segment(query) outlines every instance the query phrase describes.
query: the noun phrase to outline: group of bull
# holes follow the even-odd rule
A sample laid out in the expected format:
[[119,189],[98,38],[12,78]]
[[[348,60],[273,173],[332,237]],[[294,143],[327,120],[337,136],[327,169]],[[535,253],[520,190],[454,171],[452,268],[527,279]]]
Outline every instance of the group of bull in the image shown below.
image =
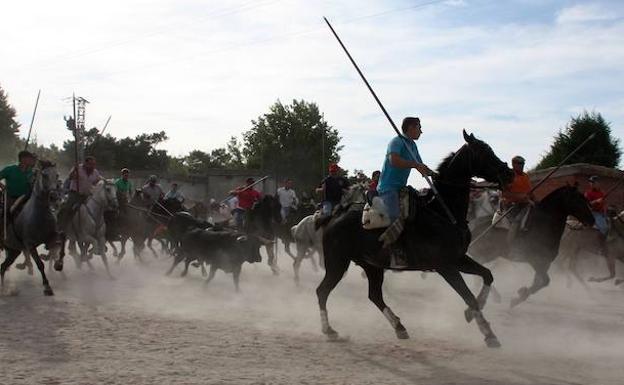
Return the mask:
[[[396,202],[397,207],[384,208],[394,213],[391,227],[364,226],[365,210],[372,205],[365,189],[355,185],[342,198],[341,202],[328,210],[324,207],[320,219],[317,214],[307,216],[291,229],[281,218],[279,200],[266,194],[247,213],[244,229],[232,229],[223,224],[214,224],[199,220],[188,213],[165,210],[168,239],[174,258],[174,265],[185,260],[185,272],[191,262],[196,261],[202,266],[210,265],[209,280],[219,267],[233,273],[236,286],[243,261],[256,262],[260,259],[259,248],[266,245],[270,263],[276,274],[275,256],[270,254],[271,244],[277,236],[287,244],[296,236],[306,236],[307,240],[297,243],[298,250],[295,262],[313,245],[323,254],[325,274],[316,291],[320,309],[322,331],[331,339],[338,339],[338,334],[330,325],[326,304],[330,293],[344,276],[351,262],[363,268],[369,283],[369,298],[389,321],[399,339],[409,337],[399,318],[384,302],[382,288],[385,269],[436,272],[461,296],[467,306],[464,316],[469,323],[475,320],[489,347],[498,347],[500,343],[483,313],[493,282],[492,272],[481,264],[501,256],[510,257],[519,255],[536,269],[536,276],[532,286],[521,288],[511,304],[517,305],[548,284],[548,268],[556,255],[568,217],[572,216],[586,226],[594,226],[595,219],[583,194],[574,186],[564,186],[552,192],[534,206],[523,227],[510,241],[507,230],[494,228],[477,243],[471,246],[471,233],[467,219],[472,181],[475,176],[502,188],[511,184],[517,174],[498,158],[489,145],[464,131],[464,145],[443,160],[435,173],[426,167],[417,168],[421,173],[432,176],[434,188],[423,194],[407,188],[389,195],[381,186],[386,183],[389,168],[416,168],[417,160],[405,164],[395,158],[395,148],[391,143],[378,190],[384,203]],[[30,197],[19,213],[11,219],[6,243],[7,255],[0,272],[2,276],[20,252],[32,255],[43,277],[45,293],[52,294],[43,269],[43,265],[35,249],[43,243],[58,255],[54,268],[61,270],[65,239],[56,237],[56,232],[44,232],[43,216],[49,223],[49,228],[55,231],[55,219],[48,201],[56,179],[56,172],[51,164],[40,162]],[[92,227],[105,226],[103,218],[89,223],[89,218],[119,205],[111,182],[101,180],[93,187],[93,193],[77,212],[72,220],[73,228],[60,233],[78,242],[92,242],[79,234]],[[472,294],[461,273],[477,275],[483,279],[483,285],[478,295]],[[409,123],[403,133],[413,142],[419,135],[419,120],[411,132]],[[93,243],[104,258],[104,243],[101,237]],[[153,220],[153,212],[146,210],[143,215]],[[407,210],[398,200],[409,202]],[[388,243],[388,230],[394,235]],[[398,257],[406,259],[397,264]],[[403,150],[396,146],[400,156]]]
[[[94,254],[101,257],[109,277],[113,278],[109,269],[106,250],[109,245],[118,262],[124,257],[127,240],[132,241],[134,255],[140,262],[143,249],[147,246],[157,256],[151,244],[154,238],[161,242],[163,252],[173,255],[173,264],[167,274],[171,273],[180,262],[185,261],[183,276],[187,273],[190,263],[200,266],[204,275],[209,265],[208,282],[212,279],[219,268],[232,273],[237,291],[242,264],[261,261],[260,248],[266,247],[268,262],[274,274],[279,273],[273,245],[277,236],[285,243],[287,253],[295,260],[296,271],[310,250],[300,247],[305,244],[320,248],[318,240],[312,239],[308,243],[301,231],[296,232],[300,239],[297,256],[291,253],[290,245],[295,239],[290,228],[315,210],[305,205],[290,209],[286,218],[277,198],[271,195],[261,196],[246,212],[242,224],[233,218],[219,223],[204,220],[191,215],[177,198],[169,199],[162,195],[148,196],[150,183],[155,186],[155,181],[150,180],[143,189],[121,191],[123,186],[131,186],[127,178],[128,172],[125,168],[119,181],[103,179],[95,168],[95,158],[89,157],[69,173],[67,191],[63,191],[55,165],[24,151],[18,155],[18,164],[3,169],[0,176],[6,183],[3,215],[6,234],[2,234],[0,246],[5,249],[6,257],[0,268],[0,275],[3,287],[6,272],[22,252],[26,261],[16,266],[21,269],[28,268],[31,275],[33,260],[41,273],[45,295],[53,294],[44,269],[43,261],[48,259],[55,270],[62,271],[66,246],[79,268],[85,263],[92,269],[91,259]],[[40,256],[37,247],[44,244],[49,253]],[[247,190],[248,185],[232,192]],[[119,241],[121,249],[116,246]]]

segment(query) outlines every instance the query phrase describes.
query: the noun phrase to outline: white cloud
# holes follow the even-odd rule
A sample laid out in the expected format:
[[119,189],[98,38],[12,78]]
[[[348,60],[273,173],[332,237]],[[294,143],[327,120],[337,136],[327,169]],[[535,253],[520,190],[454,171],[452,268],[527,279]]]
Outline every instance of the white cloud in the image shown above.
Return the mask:
[[[376,18],[357,18],[393,8],[384,1],[307,2],[292,0],[209,2],[194,0],[175,2],[163,1],[109,1],[77,12],[76,6],[84,2],[11,2],[11,17],[0,25],[0,36],[6,36],[0,49],[0,56],[12,59],[0,61],[1,82],[26,127],[38,87],[43,89],[36,129],[39,141],[60,143],[70,137],[61,118],[71,110],[62,100],[74,92],[91,100],[87,110],[88,126],[102,125],[109,114],[113,115],[108,131],[118,137],[165,129],[171,139],[163,146],[177,156],[196,148],[206,150],[224,145],[230,136],[239,135],[278,98],[287,103],[294,98],[315,101],[343,138],[342,166],[369,171],[380,168],[386,142],[392,134],[387,122],[322,20],[327,14],[397,122],[405,115],[421,115],[425,131],[420,144],[422,154],[432,166],[461,144],[461,128],[466,127],[488,141],[503,159],[522,152],[534,165],[554,134],[579,108],[596,108],[612,123],[616,135],[624,134],[622,75],[624,23],[616,21],[607,25],[575,23],[544,24],[536,23],[482,24],[472,17],[470,25],[449,22],[455,11],[472,10],[470,4],[453,8],[442,4]],[[405,7],[404,1],[394,7]]]
[[557,15],[557,21],[559,24],[572,23],[578,23],[613,20],[619,17],[616,11],[615,13],[613,10],[596,3],[592,3],[590,4],[579,4],[562,9]]

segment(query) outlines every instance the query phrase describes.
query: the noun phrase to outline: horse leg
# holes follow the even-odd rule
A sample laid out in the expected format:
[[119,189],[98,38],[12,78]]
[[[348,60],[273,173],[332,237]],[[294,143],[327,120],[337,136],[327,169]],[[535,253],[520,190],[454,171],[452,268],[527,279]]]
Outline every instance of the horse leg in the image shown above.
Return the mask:
[[479,304],[477,300],[469,289],[459,271],[453,267],[447,266],[436,269],[437,271],[462,298],[472,312],[471,318],[476,320],[478,326],[481,333],[484,335],[486,344],[489,347],[501,347],[500,343],[498,339],[491,329],[490,325],[483,315],[479,308]]
[[604,256],[606,260],[608,271],[609,271],[609,275],[604,277],[590,277],[589,280],[591,282],[603,282],[615,278],[616,273],[615,270],[615,265],[616,263],[613,251],[610,251],[608,249]]
[[191,258],[187,257],[183,259],[185,264],[183,272],[181,273],[181,277],[185,277],[188,273],[189,266],[192,261]]
[[154,258],[157,259],[158,257],[158,255],[155,249],[153,248],[152,243],[153,238],[148,238],[146,243],[148,248],[152,251]]
[[[319,271],[319,267],[315,258],[315,253],[313,249],[309,252],[307,252],[305,253],[309,255],[309,259],[311,263],[312,267],[312,268],[315,273]],[[305,259],[305,256],[304,257]],[[319,258],[320,260],[320,257]]]
[[290,247],[291,242],[289,241],[283,241],[284,245],[285,251],[287,254],[288,255],[294,260],[296,259],[295,255],[291,252]]
[[107,275],[110,280],[114,280],[115,279],[112,275],[110,271],[109,267],[105,250],[105,240],[102,236],[99,240],[98,244],[99,248],[99,254],[101,257],[106,270]]
[[384,315],[394,329],[396,336],[400,339],[408,339],[409,336],[405,328],[401,323],[399,317],[395,315],[389,307],[384,303],[382,288],[384,277],[384,273],[383,269],[375,267],[366,264],[362,266],[369,282],[369,289],[368,296],[370,301],[373,302]]
[[238,294],[240,291],[239,283],[241,270],[242,265],[239,265],[233,269],[233,281],[235,286],[235,290]]
[[322,331],[327,336],[329,340],[338,340],[338,333],[329,325],[327,309],[326,306],[328,297],[331,292],[341,280],[347,270],[350,263],[349,259],[339,256],[335,256],[338,258],[328,258],[326,261],[326,270],[324,278],[317,288],[316,291],[318,299],[321,319]]
[[[482,310],[486,305],[493,281],[493,276],[490,270],[472,259],[468,255],[464,255],[459,261],[458,270],[463,273],[476,275],[482,278],[483,284],[477,298],[477,302],[480,310]],[[472,309],[468,308],[465,312],[466,318],[469,322],[472,321]]]
[[548,268],[541,265],[532,265],[535,271],[533,284],[529,288],[525,287],[521,287],[518,291],[518,297],[512,299],[509,307],[514,307],[527,300],[529,296],[534,294],[543,288],[547,286],[550,282],[550,278],[547,272]]
[[211,264],[208,276],[205,282],[205,285],[207,285],[215,276],[217,270],[217,266],[215,264]]
[[172,273],[175,268],[181,261],[185,259],[184,255],[180,253],[174,255],[174,260],[171,267],[170,268],[166,273],[167,277],[168,276]]
[[121,245],[120,252],[118,256],[118,260],[120,260],[125,256],[126,252],[126,244],[128,240],[128,237],[126,236],[122,236],[121,239]]
[[43,262],[38,254],[36,248],[32,248],[30,252],[35,263],[42,277],[42,281],[44,288],[44,295],[49,296],[54,295],[53,291],[50,286],[47,278],[45,272],[45,267]]
[[277,265],[277,258],[272,244],[268,245],[264,245],[267,251],[268,259],[268,264],[270,267],[273,273],[273,275],[279,275],[279,268]]
[[108,241],[108,242],[110,245],[113,251],[113,255],[114,257],[118,257],[119,254],[117,249],[115,245],[114,245],[112,241]]
[[305,255],[305,250],[303,250],[303,247],[298,244],[296,246],[297,250],[297,254],[295,258],[294,259],[293,265],[294,275],[294,279],[296,284],[299,285],[300,279],[299,274],[299,270],[302,262]]
[[20,270],[25,270],[23,269],[27,268],[27,273],[32,276],[33,274],[33,266],[30,254],[28,252],[24,252],[24,262],[22,263],[16,264],[16,268]]
[[54,270],[61,272],[62,272],[64,263],[65,252],[66,236],[64,233],[61,233],[59,243],[59,247],[60,247],[58,259],[54,262]]
[[4,262],[0,266],[0,288],[4,289],[5,275],[6,272],[9,268],[14,262],[20,254],[20,250],[5,249],[5,254],[6,254]]

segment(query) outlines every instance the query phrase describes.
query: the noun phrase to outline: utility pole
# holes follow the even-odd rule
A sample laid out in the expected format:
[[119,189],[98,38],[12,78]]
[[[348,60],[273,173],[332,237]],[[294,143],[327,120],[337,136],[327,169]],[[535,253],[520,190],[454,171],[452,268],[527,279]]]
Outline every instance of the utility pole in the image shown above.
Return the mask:
[[73,132],[76,144],[77,160],[80,164],[84,161],[85,153],[85,145],[84,141],[85,133],[85,126],[86,104],[90,102],[82,97],[77,97],[74,95],[70,98],[73,106],[73,116],[69,117],[65,117],[67,128]]

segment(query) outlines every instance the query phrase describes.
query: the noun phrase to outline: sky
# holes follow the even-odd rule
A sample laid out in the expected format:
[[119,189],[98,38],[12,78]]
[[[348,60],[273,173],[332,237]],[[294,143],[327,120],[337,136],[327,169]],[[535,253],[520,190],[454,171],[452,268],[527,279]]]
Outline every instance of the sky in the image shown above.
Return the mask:
[[[317,103],[326,120],[342,135],[341,167],[349,169],[380,170],[392,129],[322,19],[327,16],[397,124],[406,116],[420,116],[424,132],[417,145],[424,162],[433,167],[462,144],[462,128],[489,143],[502,160],[521,153],[531,168],[548,149],[553,137],[572,117],[586,110],[601,112],[618,138],[624,137],[624,1],[494,0],[348,0],[336,1],[270,0],[202,1],[198,0],[18,1],[3,4],[3,21],[0,25],[0,86],[6,91],[22,125],[21,136],[26,136],[38,88],[42,92],[33,132],[39,144],[60,144],[71,137],[62,119],[72,111],[67,98],[74,93],[89,100],[86,115],[87,127],[102,127],[109,115],[113,115],[106,132],[118,137],[165,130],[170,139],[161,146],[173,155],[183,155],[194,149],[206,151],[224,146],[231,136],[239,136],[278,99],[287,104],[296,98]],[[409,182],[422,187],[423,181],[414,174]]]

